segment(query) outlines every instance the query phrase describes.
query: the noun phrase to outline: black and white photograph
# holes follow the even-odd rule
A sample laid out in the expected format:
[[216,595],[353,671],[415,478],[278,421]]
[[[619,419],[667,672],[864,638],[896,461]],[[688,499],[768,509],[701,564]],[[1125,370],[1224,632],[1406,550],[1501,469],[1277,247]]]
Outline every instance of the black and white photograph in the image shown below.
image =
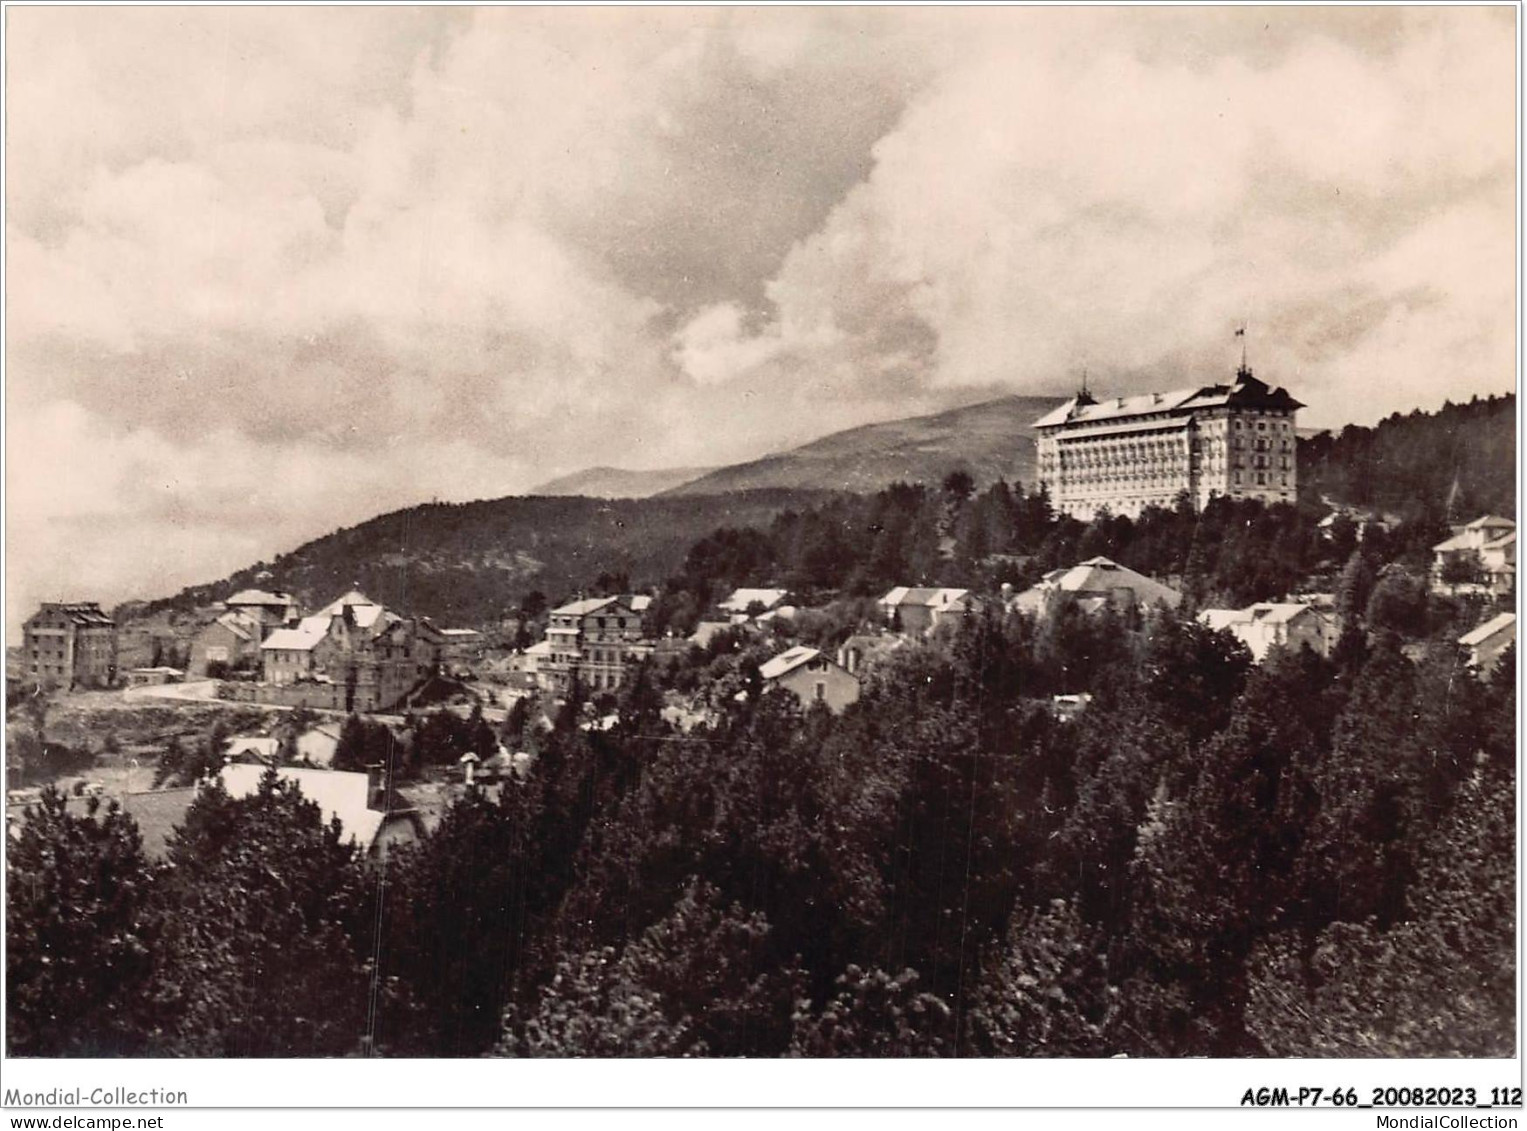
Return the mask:
[[[43,6],[4,8],[5,1106],[182,1107],[173,1061],[318,1060],[342,1083],[350,1061],[561,1060],[1024,1060],[1170,1074],[1207,1061],[1260,1061],[1249,1085],[1320,1084],[1314,1107],[1520,1109],[1516,617],[1519,6]],[[68,1061],[91,1061],[101,1097],[31,1086]],[[154,1098],[124,1099],[109,1063],[127,1057]],[[1177,1102],[1237,1106],[1241,1085]]]

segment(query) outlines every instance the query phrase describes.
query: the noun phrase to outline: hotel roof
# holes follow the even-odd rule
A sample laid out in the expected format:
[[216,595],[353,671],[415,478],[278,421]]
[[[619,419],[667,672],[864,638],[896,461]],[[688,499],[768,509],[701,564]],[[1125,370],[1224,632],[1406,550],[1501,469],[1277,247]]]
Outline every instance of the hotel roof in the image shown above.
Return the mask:
[[1096,400],[1084,393],[1073,398],[1034,422],[1035,428],[1123,421],[1157,414],[1189,412],[1198,409],[1218,407],[1235,402],[1278,408],[1293,409],[1303,406],[1282,388],[1272,389],[1244,369],[1234,384],[1188,387],[1161,393],[1150,393]]

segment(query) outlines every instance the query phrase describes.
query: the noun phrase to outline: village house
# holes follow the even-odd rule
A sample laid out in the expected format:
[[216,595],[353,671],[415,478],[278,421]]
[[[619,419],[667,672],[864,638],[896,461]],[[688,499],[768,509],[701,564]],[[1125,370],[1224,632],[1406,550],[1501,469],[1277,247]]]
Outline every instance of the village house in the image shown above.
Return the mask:
[[1512,592],[1515,587],[1516,534],[1514,521],[1505,517],[1486,515],[1453,529],[1452,536],[1433,547],[1433,587],[1445,592],[1482,588],[1500,596]]
[[1263,662],[1274,647],[1282,647],[1294,652],[1307,645],[1316,655],[1327,656],[1336,642],[1337,632],[1335,621],[1311,605],[1299,603],[1258,603],[1239,610],[1210,609],[1200,612],[1198,621],[1211,629],[1228,631],[1246,646],[1257,663]]
[[541,670],[551,655],[552,648],[550,640],[544,639],[529,646],[520,653],[517,659],[517,670],[537,678],[538,682]]
[[791,648],[761,665],[759,670],[766,688],[781,687],[795,695],[805,709],[816,703],[822,703],[836,715],[859,698],[861,681],[855,675],[817,649],[800,645]]
[[480,659],[483,645],[483,636],[478,630],[467,628],[442,628],[438,630],[441,638],[440,661],[442,665],[470,666]]
[[66,688],[111,686],[117,678],[117,625],[95,602],[45,603],[23,624],[22,673],[25,678]]
[[438,629],[427,617],[391,619],[370,641],[370,658],[375,665],[378,702],[385,706],[396,704],[421,683],[438,673],[448,650],[447,630]]
[[887,592],[880,600],[879,605],[887,623],[895,630],[913,636],[929,635],[944,620],[955,620],[969,611],[968,590],[959,588],[927,588],[898,586]]
[[228,612],[238,614],[244,619],[259,626],[261,636],[268,629],[291,624],[297,619],[298,611],[297,601],[289,594],[280,592],[269,592],[257,589],[245,589],[224,600],[223,605]]
[[436,672],[447,637],[421,617],[406,623],[402,618],[354,590],[312,615],[302,618],[295,627],[274,630],[261,645],[263,685],[254,689],[257,700],[345,711],[377,711],[394,705],[419,683]]
[[545,640],[549,649],[539,668],[543,686],[557,694],[566,694],[576,677],[584,687],[596,691],[612,690],[619,687],[632,663],[651,653],[652,646],[642,640],[642,616],[630,606],[626,598],[612,596],[575,601],[550,611]]
[[1467,652],[1469,665],[1481,675],[1489,675],[1500,661],[1502,654],[1514,645],[1516,637],[1516,617],[1514,613],[1501,613],[1459,638],[1458,644]]
[[1051,571],[1035,586],[1016,595],[1009,604],[1012,610],[1043,618],[1055,601],[1073,602],[1082,612],[1091,613],[1104,607],[1145,609],[1159,604],[1174,609],[1181,603],[1181,594],[1167,586],[1100,555],[1071,568]]
[[196,633],[191,642],[187,669],[193,679],[206,679],[246,663],[255,664],[261,659],[261,648],[268,624],[243,609],[234,609],[224,613]]
[[296,627],[275,629],[261,645],[263,682],[280,686],[311,678],[317,674],[315,650],[328,634],[331,617],[319,615],[302,618]]

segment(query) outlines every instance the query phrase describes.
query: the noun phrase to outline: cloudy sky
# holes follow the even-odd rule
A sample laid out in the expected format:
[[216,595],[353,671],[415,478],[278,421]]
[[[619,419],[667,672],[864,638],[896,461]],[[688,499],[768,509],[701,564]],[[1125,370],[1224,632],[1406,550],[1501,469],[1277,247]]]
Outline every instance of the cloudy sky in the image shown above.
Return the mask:
[[1095,389],[1125,392],[1220,380],[1235,363],[1234,326],[1248,318],[1254,367],[1310,404],[1306,423],[1335,425],[1514,387],[1514,10],[1506,8],[1203,9],[9,9],[6,14],[6,413],[7,625],[39,598],[152,596],[216,576],[335,528],[417,500],[498,497],[590,464],[648,467],[734,462],[847,426],[1012,392],[1068,393],[1085,366]]

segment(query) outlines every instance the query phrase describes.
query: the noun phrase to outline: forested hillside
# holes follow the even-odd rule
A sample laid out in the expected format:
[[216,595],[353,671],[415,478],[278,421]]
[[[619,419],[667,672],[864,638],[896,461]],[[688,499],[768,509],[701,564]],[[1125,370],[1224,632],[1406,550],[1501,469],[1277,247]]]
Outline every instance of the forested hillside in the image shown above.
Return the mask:
[[772,490],[713,497],[602,500],[586,498],[513,497],[460,504],[429,504],[390,513],[320,538],[270,562],[257,563],[222,580],[194,587],[140,608],[145,616],[167,608],[184,610],[218,600],[243,587],[256,585],[292,592],[308,607],[319,606],[355,585],[388,607],[461,625],[487,624],[514,607],[523,595],[537,588],[555,597],[592,585],[601,574],[625,574],[636,584],[656,581],[679,566],[693,542],[718,526],[766,526],[780,511],[823,500],[821,493]]
[[1424,517],[1462,522],[1487,513],[1515,515],[1516,435],[1516,397],[1510,394],[1444,406],[1438,413],[1393,414],[1373,428],[1353,426],[1301,442],[1299,449],[1300,489],[1342,503],[1372,507],[1408,518]]
[[[1239,643],[1172,615],[1089,618],[1074,612],[1046,620],[979,618],[950,640],[906,647],[841,717],[781,692],[734,696],[757,681],[755,649],[705,661],[721,718],[685,735],[659,716],[664,672],[645,669],[621,694],[617,727],[587,730],[576,696],[548,732],[511,717],[500,740],[537,753],[533,775],[496,795],[470,790],[419,847],[397,850],[380,873],[275,776],[245,800],[209,789],[189,812],[164,869],[148,863],[130,817],[70,815],[59,795],[44,796],[8,852],[8,1051],[21,1056],[479,1056],[1290,1056],[1509,1057],[1515,1049],[1514,664],[1482,683],[1445,649],[1416,665],[1382,626],[1326,660],[1306,651],[1253,668]],[[1094,696],[1079,719],[1058,722],[1044,697],[1062,689]]]
[[1036,447],[1032,424],[1061,403],[1058,398],[1010,396],[930,415],[873,424],[834,433],[787,452],[719,469],[669,491],[672,495],[694,495],[768,487],[873,492],[897,482],[937,485],[952,471],[966,471],[980,487],[1002,479],[1032,481],[1036,460]]

